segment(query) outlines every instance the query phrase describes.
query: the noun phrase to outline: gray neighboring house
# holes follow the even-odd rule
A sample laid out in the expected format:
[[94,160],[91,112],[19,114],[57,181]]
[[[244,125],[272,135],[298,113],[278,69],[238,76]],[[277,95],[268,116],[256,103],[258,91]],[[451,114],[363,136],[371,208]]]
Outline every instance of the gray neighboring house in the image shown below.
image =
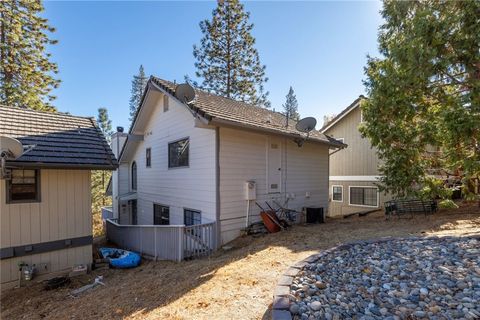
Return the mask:
[[253,201],[266,205],[265,201],[287,203],[290,208],[300,210],[304,207],[328,207],[328,172],[329,150],[345,147],[342,143],[315,130],[301,148],[296,144],[306,136],[295,129],[296,121],[287,122],[283,114],[198,90],[194,101],[188,104],[181,103],[175,96],[176,84],[151,76],[146,89],[141,104],[128,133],[118,132],[113,135],[112,146],[114,153],[119,155],[119,168],[112,177],[113,208],[104,214],[113,218],[107,221],[107,236],[122,246],[162,259],[182,260],[195,250],[211,249],[235,239],[248,224],[259,220],[260,211]]
[[37,276],[45,276],[70,270],[76,264],[90,264],[92,260],[92,232],[91,187],[90,175],[92,170],[113,170],[117,168],[117,162],[105,138],[93,118],[79,117],[66,114],[35,111],[28,109],[4,106],[0,106],[0,135],[18,139],[27,151],[19,158],[14,161],[7,161],[6,166],[11,175],[11,179],[0,179],[0,209],[1,285],[2,289],[15,285],[19,275],[18,264],[21,262],[37,266]]
[[380,176],[378,169],[380,162],[375,150],[368,139],[363,137],[358,129],[363,120],[360,104],[365,97],[361,95],[347,107],[325,124],[319,131],[348,145],[348,147],[332,154],[330,157],[329,180],[329,216],[340,216],[352,213],[379,209],[383,208],[384,202],[391,199],[391,195],[380,193],[376,184]]

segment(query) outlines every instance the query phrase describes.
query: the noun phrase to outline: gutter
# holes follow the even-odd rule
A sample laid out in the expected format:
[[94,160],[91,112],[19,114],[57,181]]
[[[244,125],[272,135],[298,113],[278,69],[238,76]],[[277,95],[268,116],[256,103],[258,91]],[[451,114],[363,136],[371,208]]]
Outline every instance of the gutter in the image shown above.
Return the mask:
[[[229,127],[238,128],[249,129],[255,131],[267,133],[274,134],[281,136],[293,138],[299,138],[304,139],[300,134],[283,132],[276,130],[262,127],[258,126],[245,124],[237,122],[222,119],[214,117],[211,121],[212,124],[216,124]],[[334,143],[316,138],[312,137],[308,137],[310,138],[306,141],[312,142],[329,145],[329,146],[334,147],[341,148],[345,148],[347,145],[340,143]]]

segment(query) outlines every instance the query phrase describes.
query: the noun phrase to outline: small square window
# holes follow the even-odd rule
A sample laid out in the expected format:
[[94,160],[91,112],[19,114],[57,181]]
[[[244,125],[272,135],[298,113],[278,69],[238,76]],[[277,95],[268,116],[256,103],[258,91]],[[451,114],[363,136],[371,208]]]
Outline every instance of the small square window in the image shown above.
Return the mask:
[[151,167],[151,148],[146,148],[146,167]]
[[189,138],[186,138],[175,142],[169,143],[168,148],[169,168],[184,167],[189,166]]
[[11,173],[11,180],[7,180],[7,203],[26,202],[40,202],[40,187],[39,178],[40,174],[39,170],[33,170],[13,169]]
[[342,202],[343,200],[343,186],[335,185],[333,186],[332,187],[332,201],[338,202]]

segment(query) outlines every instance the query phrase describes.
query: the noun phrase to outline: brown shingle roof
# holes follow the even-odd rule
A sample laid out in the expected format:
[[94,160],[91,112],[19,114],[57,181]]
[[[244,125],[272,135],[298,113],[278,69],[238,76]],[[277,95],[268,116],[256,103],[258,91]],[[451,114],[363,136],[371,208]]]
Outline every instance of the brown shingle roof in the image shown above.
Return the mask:
[[12,107],[0,105],[0,135],[8,136],[17,139],[25,146],[29,145],[33,148],[17,159],[7,163],[20,166],[30,166],[62,168],[109,169],[116,169],[117,161],[98,126],[93,118],[79,117],[66,114],[36,111],[24,108]]
[[[285,135],[298,136],[305,135],[295,129],[296,121],[292,120],[288,120],[288,127],[286,127],[286,119],[283,114],[235,100],[208,93],[195,88],[196,94],[195,100],[188,105],[196,112],[210,120],[219,120],[234,125],[267,131]],[[314,129],[310,134],[309,140],[313,140],[340,147],[344,145],[340,142]],[[157,78],[152,76],[149,80],[169,93],[174,95],[176,85],[172,82]]]

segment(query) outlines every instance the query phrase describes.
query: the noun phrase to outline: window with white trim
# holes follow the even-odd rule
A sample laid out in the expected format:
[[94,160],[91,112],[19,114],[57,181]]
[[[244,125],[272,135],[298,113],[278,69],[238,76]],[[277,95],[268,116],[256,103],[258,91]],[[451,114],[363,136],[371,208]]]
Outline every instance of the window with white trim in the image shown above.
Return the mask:
[[350,186],[350,204],[353,205],[363,206],[376,207],[378,206],[378,189],[375,187],[356,187]]
[[339,185],[333,185],[332,188],[332,201],[337,202],[343,202],[343,186]]

